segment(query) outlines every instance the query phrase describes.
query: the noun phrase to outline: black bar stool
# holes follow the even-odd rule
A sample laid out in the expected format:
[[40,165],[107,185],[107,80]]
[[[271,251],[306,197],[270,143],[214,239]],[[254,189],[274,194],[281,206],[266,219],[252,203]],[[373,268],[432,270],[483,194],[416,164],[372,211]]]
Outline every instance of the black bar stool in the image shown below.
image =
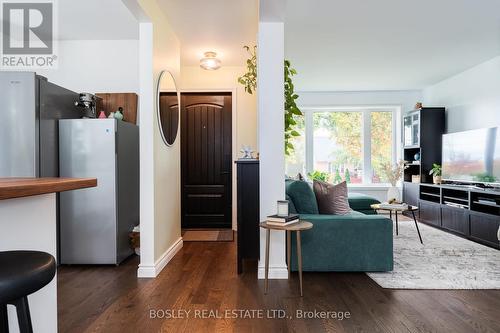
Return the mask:
[[48,253],[36,251],[5,251],[0,253],[0,332],[8,332],[7,305],[10,304],[16,307],[19,326],[21,333],[29,333],[33,332],[27,296],[39,290],[48,284],[54,278],[56,270],[56,263],[54,257]]

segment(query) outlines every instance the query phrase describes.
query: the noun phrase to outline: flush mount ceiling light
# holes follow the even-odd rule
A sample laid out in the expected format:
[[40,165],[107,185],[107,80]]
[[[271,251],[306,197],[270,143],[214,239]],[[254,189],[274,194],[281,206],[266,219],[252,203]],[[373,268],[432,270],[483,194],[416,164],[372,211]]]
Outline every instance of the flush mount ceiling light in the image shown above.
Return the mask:
[[221,66],[221,62],[220,60],[216,58],[216,52],[205,52],[203,57],[200,61],[200,67],[206,70],[216,70],[220,68]]

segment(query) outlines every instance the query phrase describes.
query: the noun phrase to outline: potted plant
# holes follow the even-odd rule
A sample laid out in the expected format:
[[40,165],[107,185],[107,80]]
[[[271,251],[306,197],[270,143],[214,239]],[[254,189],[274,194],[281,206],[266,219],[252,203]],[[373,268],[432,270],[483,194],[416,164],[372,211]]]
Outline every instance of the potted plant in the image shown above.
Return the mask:
[[389,163],[383,165],[383,172],[386,178],[391,185],[388,190],[387,195],[387,200],[389,201],[393,199],[400,201],[401,199],[401,195],[398,187],[397,186],[397,182],[402,178],[403,174],[403,170],[407,168],[406,161],[400,160],[397,164],[393,165]]
[[432,175],[433,177],[433,183],[436,184],[441,184],[442,180],[442,166],[438,164],[434,163],[433,162],[433,166],[429,173],[429,175]]

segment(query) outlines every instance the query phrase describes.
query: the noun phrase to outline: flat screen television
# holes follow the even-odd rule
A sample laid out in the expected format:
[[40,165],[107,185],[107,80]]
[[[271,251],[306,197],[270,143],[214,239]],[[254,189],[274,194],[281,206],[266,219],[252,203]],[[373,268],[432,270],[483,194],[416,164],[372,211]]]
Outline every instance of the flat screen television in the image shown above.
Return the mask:
[[471,183],[500,183],[500,131],[499,127],[487,128],[453,133],[443,135],[442,176],[443,180],[448,181]]

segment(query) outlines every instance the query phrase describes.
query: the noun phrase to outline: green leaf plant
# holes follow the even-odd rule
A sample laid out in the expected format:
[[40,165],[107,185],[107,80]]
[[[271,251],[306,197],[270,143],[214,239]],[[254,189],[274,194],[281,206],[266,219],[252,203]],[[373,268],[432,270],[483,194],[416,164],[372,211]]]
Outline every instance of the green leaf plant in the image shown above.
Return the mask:
[[[301,135],[295,128],[297,124],[297,117],[303,116],[303,114],[296,104],[296,100],[300,97],[295,92],[292,77],[297,74],[296,69],[292,68],[289,60],[284,60],[284,126],[284,142],[285,154],[289,155],[294,151],[294,147],[292,143],[292,139]],[[257,87],[257,69],[256,46],[252,48],[248,46],[244,46],[244,48],[249,53],[250,57],[246,62],[247,66],[247,72],[242,76],[238,78],[238,82],[244,86],[246,93],[253,94]]]

